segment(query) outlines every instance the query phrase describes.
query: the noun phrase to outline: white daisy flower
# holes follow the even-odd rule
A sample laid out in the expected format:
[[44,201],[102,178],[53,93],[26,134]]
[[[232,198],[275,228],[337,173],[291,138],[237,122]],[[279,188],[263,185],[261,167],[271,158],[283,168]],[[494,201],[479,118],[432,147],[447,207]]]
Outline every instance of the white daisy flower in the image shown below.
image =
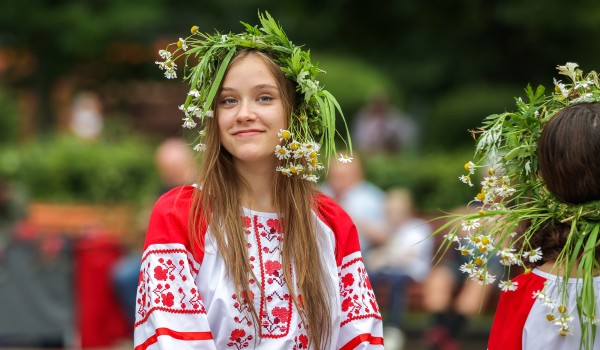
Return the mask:
[[212,110],[208,110],[207,112],[206,110],[205,116],[211,118],[214,116],[214,111]]
[[475,165],[472,161],[468,161],[470,162],[465,163],[464,167],[470,174],[474,174],[475,170]]
[[507,280],[505,281],[501,281],[499,284],[500,289],[505,292],[508,291],[514,291],[517,289],[518,283],[519,282],[514,282],[511,280]]
[[461,223],[462,230],[465,231],[470,231],[480,227],[479,219],[469,219],[471,220],[466,220]]
[[292,175],[289,168],[285,168],[285,167],[278,166],[276,169],[276,171],[281,172],[283,175],[290,176]]
[[569,95],[569,90],[567,89],[565,84],[564,84],[560,81],[555,78],[553,78],[554,83],[556,88],[559,90],[563,97],[567,98]]
[[340,157],[337,159],[342,163],[351,163],[353,159],[353,158],[346,155],[340,154]]
[[182,126],[185,128],[191,129],[195,128],[197,124],[191,119],[193,118],[182,118],[182,119],[184,122]]
[[537,248],[529,251],[523,252],[522,256],[525,258],[526,258],[530,261],[529,262],[533,263],[542,259],[542,255],[541,248],[539,247]]
[[500,258],[500,260],[499,260],[502,265],[509,266],[513,265],[518,264],[518,260],[515,254],[514,253],[515,249],[513,248],[503,248],[496,253]]
[[305,180],[316,183],[318,181],[318,177],[316,175],[312,174],[308,175],[309,174],[303,174],[302,177]]
[[169,70],[167,70],[164,75],[168,79],[175,79],[177,77],[176,72],[175,70],[171,69]]
[[285,146],[277,145],[275,150],[275,154],[276,156],[279,160],[288,159],[290,158],[290,153],[288,149]]
[[460,175],[462,176],[459,176],[459,180],[464,183],[467,184],[472,187],[474,185],[471,182],[470,177],[464,175]]
[[280,141],[287,140],[291,138],[292,137],[292,133],[288,130],[280,129],[279,133],[278,131],[278,136],[280,139]]
[[192,96],[196,98],[200,97],[200,92],[198,90],[194,89],[190,91],[189,91],[188,95],[191,96]]
[[187,51],[188,46],[187,45],[187,44],[183,38],[179,38],[178,42],[177,43],[177,47],[183,50],[183,51]]
[[159,52],[158,52],[160,57],[166,60],[169,60],[171,57],[171,53],[167,50],[159,50]]
[[202,152],[206,150],[206,145],[201,143],[198,143],[198,144],[194,146],[193,150],[197,151],[198,152]]
[[544,300],[546,297],[545,292],[544,294],[543,290],[533,291],[532,296],[535,300],[536,299]]

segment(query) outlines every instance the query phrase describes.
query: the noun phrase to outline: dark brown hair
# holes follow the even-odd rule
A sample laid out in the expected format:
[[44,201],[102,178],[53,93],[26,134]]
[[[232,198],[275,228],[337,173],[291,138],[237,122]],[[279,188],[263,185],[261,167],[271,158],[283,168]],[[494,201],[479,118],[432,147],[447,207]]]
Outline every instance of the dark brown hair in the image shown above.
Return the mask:
[[[600,103],[581,103],[565,107],[549,120],[543,128],[538,147],[538,154],[540,173],[549,191],[561,200],[573,204],[581,204],[592,201],[600,200]],[[571,229],[571,224],[558,222],[546,221],[539,226],[529,240],[531,247],[540,247],[543,253],[542,259],[530,266],[540,266],[547,262],[555,261],[566,243]],[[531,221],[520,223],[518,231],[525,232],[532,225]],[[597,260],[600,251],[597,247],[596,254]]]
[[539,166],[543,180],[550,191],[563,201],[574,204],[579,204],[600,199],[600,103],[582,103],[568,106],[557,113],[543,128],[538,148]]

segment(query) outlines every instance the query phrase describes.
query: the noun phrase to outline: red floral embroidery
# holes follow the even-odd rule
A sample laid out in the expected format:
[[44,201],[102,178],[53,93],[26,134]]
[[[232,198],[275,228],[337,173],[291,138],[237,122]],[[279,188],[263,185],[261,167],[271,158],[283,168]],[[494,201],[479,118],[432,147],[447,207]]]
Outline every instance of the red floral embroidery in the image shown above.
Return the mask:
[[342,322],[342,326],[356,319],[371,318],[381,319],[381,317],[374,293],[373,291],[361,258],[360,257],[350,261],[342,266],[342,271],[340,271],[340,295],[342,299],[341,307],[344,314]]
[[305,334],[301,334],[298,336],[294,337],[294,340],[295,344],[293,350],[306,349],[308,349],[308,338]]
[[230,339],[231,340],[227,345],[230,347],[234,347],[239,350],[240,349],[245,348],[249,346],[249,341],[253,339],[253,335],[246,335],[246,332],[242,329],[235,329],[231,332]]
[[281,232],[279,220],[277,219],[268,219],[267,222],[267,226],[269,227],[276,232],[279,233]]
[[[206,311],[193,281],[198,271],[185,249],[159,249],[149,250],[145,254],[140,272],[137,301],[137,312],[136,327],[145,322],[151,313],[157,311],[179,313],[205,313]],[[175,266],[174,261],[180,266]]]
[[251,226],[251,218],[247,216],[244,216],[243,219],[243,226],[246,228],[250,228]]
[[165,306],[170,307],[172,307],[174,304],[174,295],[170,292],[166,293],[161,294],[162,302]]
[[275,276],[279,276],[280,275],[280,271],[282,267],[281,263],[278,261],[270,260],[265,263],[265,269],[267,274]]
[[354,283],[354,278],[351,273],[348,273],[342,277],[342,282],[344,287],[349,287],[353,285]]
[[275,318],[274,323],[278,323],[282,322],[285,323],[289,322],[291,315],[288,309],[283,307],[276,307],[272,310],[272,314]]

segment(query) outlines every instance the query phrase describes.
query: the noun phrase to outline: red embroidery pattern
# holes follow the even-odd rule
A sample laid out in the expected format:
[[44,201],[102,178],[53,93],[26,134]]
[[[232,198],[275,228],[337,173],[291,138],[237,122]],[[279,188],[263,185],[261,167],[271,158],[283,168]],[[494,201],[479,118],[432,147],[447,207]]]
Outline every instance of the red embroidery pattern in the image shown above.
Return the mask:
[[290,295],[283,279],[283,267],[281,261],[281,254],[280,243],[283,238],[280,228],[280,224],[278,219],[266,219],[266,226],[260,221],[258,216],[254,216],[253,219],[255,238],[258,250],[258,259],[260,263],[260,271],[255,270],[255,274],[261,278],[264,290],[261,295],[260,306],[260,315],[263,337],[268,338],[280,338],[285,336],[289,333],[292,314],[292,299]]
[[239,350],[243,348],[245,348],[249,346],[249,340],[250,342],[253,338],[252,334],[247,334],[245,330],[241,329],[234,329],[231,333],[230,338],[230,340],[227,344],[228,347],[233,347]]
[[370,281],[363,263],[362,258],[355,258],[343,264],[338,274],[340,278],[340,294],[342,301],[342,319],[341,326],[358,319],[371,318],[381,319],[380,313]]
[[188,255],[186,249],[155,249],[147,252],[142,261],[142,266],[139,277],[136,320],[135,327],[144,323],[152,312],[157,311],[188,314],[206,313],[203,304],[193,281],[198,269]]
[[294,350],[304,349],[308,349],[308,338],[305,334],[301,334],[298,336],[294,337],[294,341],[295,343],[293,349]]

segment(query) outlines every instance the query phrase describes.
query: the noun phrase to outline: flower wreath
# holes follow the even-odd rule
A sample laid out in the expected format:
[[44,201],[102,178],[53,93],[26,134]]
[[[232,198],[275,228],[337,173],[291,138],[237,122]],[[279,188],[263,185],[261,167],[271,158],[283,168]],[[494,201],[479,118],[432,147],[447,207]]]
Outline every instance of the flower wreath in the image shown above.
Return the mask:
[[[465,214],[451,213],[439,218],[449,220],[435,233],[446,232],[438,254],[446,252],[454,242],[461,254],[468,257],[468,261],[459,268],[471,278],[483,284],[493,283],[496,278],[487,268],[488,259],[495,253],[505,269],[498,286],[504,291],[510,291],[518,288],[517,282],[510,280],[510,266],[526,266],[525,261],[533,263],[542,259],[541,247],[531,246],[530,239],[540,226],[547,222],[558,222],[570,224],[571,230],[567,242],[555,262],[555,268],[569,277],[573,272],[582,282],[577,297],[579,319],[582,326],[582,345],[591,349],[598,321],[593,283],[594,271],[598,271],[599,266],[595,256],[595,249],[600,243],[600,201],[576,205],[565,203],[550,193],[538,171],[537,146],[543,126],[561,109],[571,104],[600,101],[600,85],[598,75],[594,70],[584,76],[576,63],[569,63],[557,67],[559,73],[568,77],[572,81],[566,84],[554,79],[555,91],[546,96],[543,85],[534,90],[529,84],[525,90],[528,100],[516,99],[517,111],[491,115],[484,119],[483,126],[473,133],[477,141],[474,159],[463,165],[467,173],[458,178],[465,184],[473,186],[471,177],[479,167],[487,169],[487,174],[481,182],[481,189],[468,207],[476,210]],[[558,300],[551,300],[545,290],[538,291],[534,296],[548,307],[547,319],[556,325],[560,334],[565,336],[571,333],[570,323],[573,319],[565,312],[567,278],[562,278],[561,288],[558,292]],[[517,225],[524,221],[530,221],[530,225],[524,232],[516,234]],[[531,272],[526,268],[525,273]]]
[[[238,34],[200,33],[197,26],[191,27],[191,35],[167,46],[166,50],[160,50],[159,55],[164,60],[155,62],[164,72],[166,78],[172,79],[177,77],[177,60],[185,56],[184,80],[189,83],[190,89],[184,104],[179,107],[185,113],[183,127],[188,129],[203,128],[205,124],[205,118],[213,117],[214,100],[231,59],[238,48],[248,48],[266,52],[280,66],[286,77],[296,83],[296,92],[299,97],[292,114],[288,130],[280,130],[279,135],[282,144],[276,147],[275,156],[279,159],[285,161],[285,166],[278,166],[276,170],[288,176],[297,175],[315,183],[318,179],[317,172],[324,168],[319,159],[320,150],[326,159],[336,153],[335,138],[340,136],[351,156],[352,149],[349,132],[341,108],[334,96],[322,87],[316,79],[321,70],[310,61],[310,53],[295,45],[290,41],[280,26],[266,11],[263,15],[259,12],[260,28],[243,22],[246,31]],[[200,130],[196,139],[194,149],[198,151],[204,150],[204,131]],[[346,129],[346,140],[336,129],[336,116],[338,112]],[[348,163],[353,159],[349,156],[340,154],[339,161]]]

